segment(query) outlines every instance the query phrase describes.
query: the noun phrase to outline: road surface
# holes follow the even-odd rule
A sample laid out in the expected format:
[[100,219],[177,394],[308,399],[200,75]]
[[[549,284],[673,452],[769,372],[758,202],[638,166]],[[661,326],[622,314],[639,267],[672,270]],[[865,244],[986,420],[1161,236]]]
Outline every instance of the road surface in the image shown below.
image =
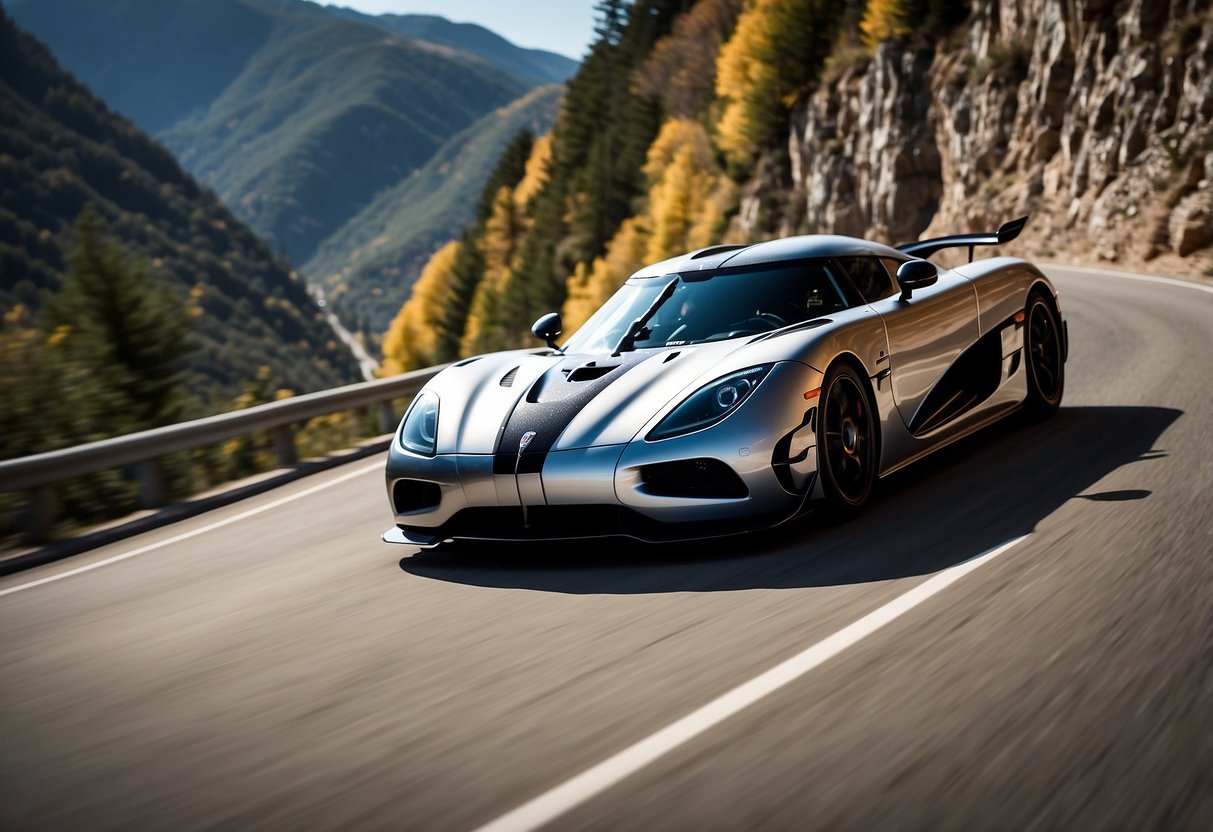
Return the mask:
[[1072,342],[1065,406],[1046,426],[996,426],[885,482],[866,517],[836,528],[807,522],[785,533],[660,551],[625,543],[422,554],[378,542],[389,518],[379,465],[359,462],[94,552],[0,580],[0,829],[475,829],[662,829],[1213,828],[1213,407],[1208,354],[1213,338],[1213,291],[1056,267]]

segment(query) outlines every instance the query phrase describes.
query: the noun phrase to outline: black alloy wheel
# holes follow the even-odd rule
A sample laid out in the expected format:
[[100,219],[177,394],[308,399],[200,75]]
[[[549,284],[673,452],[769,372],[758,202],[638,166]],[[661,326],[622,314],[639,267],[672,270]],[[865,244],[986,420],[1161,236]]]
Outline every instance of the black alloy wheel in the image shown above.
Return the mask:
[[1044,418],[1053,415],[1060,406],[1064,389],[1064,363],[1061,331],[1055,313],[1042,296],[1034,292],[1029,298],[1026,314],[1025,343],[1025,359],[1028,375],[1028,393],[1024,406],[1030,415],[1037,418]]
[[818,426],[818,454],[819,472],[826,501],[833,516],[839,519],[848,519],[861,513],[868,500],[876,479],[878,446],[874,413],[863,379],[849,364],[837,364],[828,372],[822,389]]

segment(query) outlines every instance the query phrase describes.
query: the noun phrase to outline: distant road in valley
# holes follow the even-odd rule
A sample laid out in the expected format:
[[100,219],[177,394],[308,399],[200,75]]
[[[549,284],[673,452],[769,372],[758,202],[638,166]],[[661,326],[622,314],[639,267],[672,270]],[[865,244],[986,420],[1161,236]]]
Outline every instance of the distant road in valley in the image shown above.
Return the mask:
[[368,381],[375,379],[380,365],[368,352],[362,342],[349,331],[335,314],[327,301],[323,290],[313,286],[310,291],[316,301],[329,325],[342,341],[348,345],[359,365],[363,380]]
[[0,829],[378,828],[439,830],[502,829],[1213,829],[1213,404],[1206,353],[1213,340],[1213,289],[1051,266],[1069,322],[1071,345],[1064,408],[1046,425],[997,425],[884,482],[866,516],[840,527],[808,522],[780,534],[663,549],[620,543],[478,548],[424,554],[378,541],[390,521],[381,463],[358,462],[74,558],[0,579]]

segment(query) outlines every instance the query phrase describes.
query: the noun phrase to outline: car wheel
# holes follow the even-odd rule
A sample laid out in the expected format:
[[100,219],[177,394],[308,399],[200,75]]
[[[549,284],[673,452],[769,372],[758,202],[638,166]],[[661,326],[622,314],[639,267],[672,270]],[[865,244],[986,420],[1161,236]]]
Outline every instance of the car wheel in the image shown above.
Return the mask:
[[1056,313],[1040,293],[1034,292],[1029,296],[1025,317],[1024,348],[1028,390],[1024,408],[1031,418],[1046,418],[1053,415],[1059,408],[1064,390],[1064,365],[1061,332]]
[[861,513],[869,498],[876,479],[878,446],[874,413],[863,378],[848,363],[838,363],[827,372],[822,388],[818,424],[818,468],[827,507],[835,519],[848,519]]

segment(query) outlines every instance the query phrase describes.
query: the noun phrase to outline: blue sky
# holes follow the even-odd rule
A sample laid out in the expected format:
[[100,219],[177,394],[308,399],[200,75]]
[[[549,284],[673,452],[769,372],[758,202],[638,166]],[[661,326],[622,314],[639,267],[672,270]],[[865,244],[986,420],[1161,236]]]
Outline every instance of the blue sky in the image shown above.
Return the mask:
[[351,7],[370,14],[395,13],[405,14],[414,13],[436,14],[455,21],[477,23],[494,31],[520,46],[545,49],[579,59],[584,56],[593,37],[594,0],[320,0],[335,5]]

